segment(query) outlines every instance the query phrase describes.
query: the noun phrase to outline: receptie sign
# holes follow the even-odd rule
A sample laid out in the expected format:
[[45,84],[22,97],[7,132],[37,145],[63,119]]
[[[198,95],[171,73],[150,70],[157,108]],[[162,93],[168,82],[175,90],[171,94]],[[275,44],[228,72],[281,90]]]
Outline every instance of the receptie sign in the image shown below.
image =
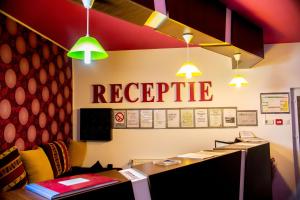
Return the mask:
[[107,84],[109,85],[96,84],[92,85],[92,103],[119,103],[128,102],[133,103],[140,102],[144,103],[165,102],[166,96],[171,96],[174,98],[174,102],[184,102],[182,101],[192,102],[211,101],[213,100],[212,87],[212,81],[199,81],[197,82],[169,82],[171,83],[164,82],[150,83],[152,82],[143,83],[133,82],[125,84]]

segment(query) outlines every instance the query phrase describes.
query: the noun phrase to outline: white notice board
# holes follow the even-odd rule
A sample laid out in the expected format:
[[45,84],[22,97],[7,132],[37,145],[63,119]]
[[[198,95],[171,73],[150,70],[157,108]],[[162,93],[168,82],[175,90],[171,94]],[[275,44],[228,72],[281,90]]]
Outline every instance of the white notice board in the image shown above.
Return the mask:
[[290,112],[289,99],[289,93],[262,93],[260,94],[261,106],[261,113],[264,114],[277,114],[275,113],[282,114],[288,113]]

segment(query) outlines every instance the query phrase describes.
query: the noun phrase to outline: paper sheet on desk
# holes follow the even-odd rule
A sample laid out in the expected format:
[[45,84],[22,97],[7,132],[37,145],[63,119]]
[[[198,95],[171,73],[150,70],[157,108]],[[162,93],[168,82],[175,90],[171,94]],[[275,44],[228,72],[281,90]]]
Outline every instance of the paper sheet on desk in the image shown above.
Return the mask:
[[255,146],[258,144],[256,143],[244,142],[241,142],[237,143],[237,145],[244,146]]
[[201,151],[199,152],[193,153],[189,153],[185,154],[177,155],[177,157],[184,158],[200,159],[204,159],[220,155],[225,154],[221,152],[209,151]]
[[254,137],[250,138],[238,138],[238,140],[240,140],[242,142],[263,142],[267,140],[265,140],[260,138]]
[[148,178],[143,174],[132,168],[127,168],[129,169],[125,169],[118,171],[122,174],[128,179],[132,181],[132,182],[137,181]]

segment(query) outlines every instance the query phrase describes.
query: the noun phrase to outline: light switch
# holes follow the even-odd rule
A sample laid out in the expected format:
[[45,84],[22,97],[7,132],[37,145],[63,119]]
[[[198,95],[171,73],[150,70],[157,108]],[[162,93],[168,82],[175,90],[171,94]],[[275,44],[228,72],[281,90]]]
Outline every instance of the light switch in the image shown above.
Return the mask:
[[265,125],[273,125],[274,124],[274,120],[267,119],[269,120],[265,120]]

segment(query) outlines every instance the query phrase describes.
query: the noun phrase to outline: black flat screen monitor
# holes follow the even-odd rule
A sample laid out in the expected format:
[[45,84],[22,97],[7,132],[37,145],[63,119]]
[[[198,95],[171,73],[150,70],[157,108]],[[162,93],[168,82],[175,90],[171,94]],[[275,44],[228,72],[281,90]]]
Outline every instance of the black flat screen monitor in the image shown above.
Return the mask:
[[112,113],[112,109],[110,108],[81,108],[80,111],[80,140],[104,141],[108,141],[112,140],[111,118]]

